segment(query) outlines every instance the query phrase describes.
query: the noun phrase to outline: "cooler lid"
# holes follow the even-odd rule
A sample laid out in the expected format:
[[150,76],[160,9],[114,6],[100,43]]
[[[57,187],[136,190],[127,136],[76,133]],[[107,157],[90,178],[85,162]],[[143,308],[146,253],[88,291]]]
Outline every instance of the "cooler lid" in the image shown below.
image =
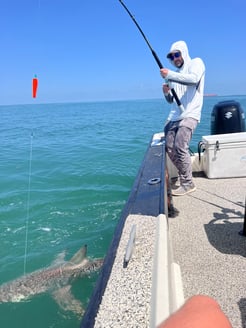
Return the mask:
[[210,144],[214,144],[218,141],[221,143],[229,143],[242,142],[246,142],[246,132],[240,132],[238,133],[234,133],[220,134],[205,136],[202,137],[203,141],[208,143]]

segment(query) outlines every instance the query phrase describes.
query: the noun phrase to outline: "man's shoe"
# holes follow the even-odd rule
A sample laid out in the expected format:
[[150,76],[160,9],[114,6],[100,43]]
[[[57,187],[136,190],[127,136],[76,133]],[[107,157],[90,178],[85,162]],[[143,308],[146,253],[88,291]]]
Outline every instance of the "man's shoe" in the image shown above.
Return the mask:
[[179,188],[172,190],[172,195],[175,196],[182,196],[192,192],[196,190],[196,188],[194,184],[193,183],[189,185],[181,185]]

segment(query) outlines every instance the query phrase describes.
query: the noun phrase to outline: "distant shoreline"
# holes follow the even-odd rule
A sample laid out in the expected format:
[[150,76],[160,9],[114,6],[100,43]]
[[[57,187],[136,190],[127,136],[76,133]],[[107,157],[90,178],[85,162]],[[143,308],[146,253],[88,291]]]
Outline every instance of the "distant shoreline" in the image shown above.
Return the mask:
[[204,97],[213,97],[218,96],[218,94],[210,93],[206,94],[204,94]]

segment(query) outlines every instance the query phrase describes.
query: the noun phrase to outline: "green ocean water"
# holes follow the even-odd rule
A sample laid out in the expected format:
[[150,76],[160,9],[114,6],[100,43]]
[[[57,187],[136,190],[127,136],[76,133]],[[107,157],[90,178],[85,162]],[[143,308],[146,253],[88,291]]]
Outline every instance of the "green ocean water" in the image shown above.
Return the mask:
[[[163,125],[170,109],[163,99],[148,100],[86,103],[52,104],[9,106],[0,106],[1,124],[0,134],[1,146],[0,173],[1,184],[0,201],[0,285],[32,271],[47,267],[65,250],[67,260],[84,244],[88,244],[88,256],[94,258],[104,257],[110,244],[118,220],[129,195],[131,188],[152,135],[163,130]],[[0,303],[0,326],[9,328],[78,327],[81,319],[73,313],[60,308],[49,293],[43,293],[20,303]],[[239,101],[246,110],[246,96],[233,96],[231,97],[205,97],[202,119],[192,139],[191,148],[195,151],[202,136],[210,134],[210,117],[213,106],[219,101],[233,99]],[[98,274],[92,274],[76,281],[72,286],[72,292],[82,303],[86,307]]]

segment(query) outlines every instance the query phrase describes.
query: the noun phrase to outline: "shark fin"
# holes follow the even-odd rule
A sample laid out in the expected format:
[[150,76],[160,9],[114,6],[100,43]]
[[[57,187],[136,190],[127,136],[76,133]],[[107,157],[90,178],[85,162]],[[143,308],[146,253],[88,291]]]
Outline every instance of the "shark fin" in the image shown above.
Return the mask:
[[83,316],[84,310],[80,301],[74,298],[74,297],[71,292],[71,286],[66,286],[64,287],[59,289],[53,292],[52,295],[55,300],[60,307],[65,311],[70,311],[74,313],[80,317],[81,317],[82,314]]
[[86,258],[87,250],[87,245],[85,245],[80,249],[79,250],[79,251],[75,253],[75,255],[69,260],[68,264],[70,264],[71,266],[71,264],[75,265],[79,264]]

